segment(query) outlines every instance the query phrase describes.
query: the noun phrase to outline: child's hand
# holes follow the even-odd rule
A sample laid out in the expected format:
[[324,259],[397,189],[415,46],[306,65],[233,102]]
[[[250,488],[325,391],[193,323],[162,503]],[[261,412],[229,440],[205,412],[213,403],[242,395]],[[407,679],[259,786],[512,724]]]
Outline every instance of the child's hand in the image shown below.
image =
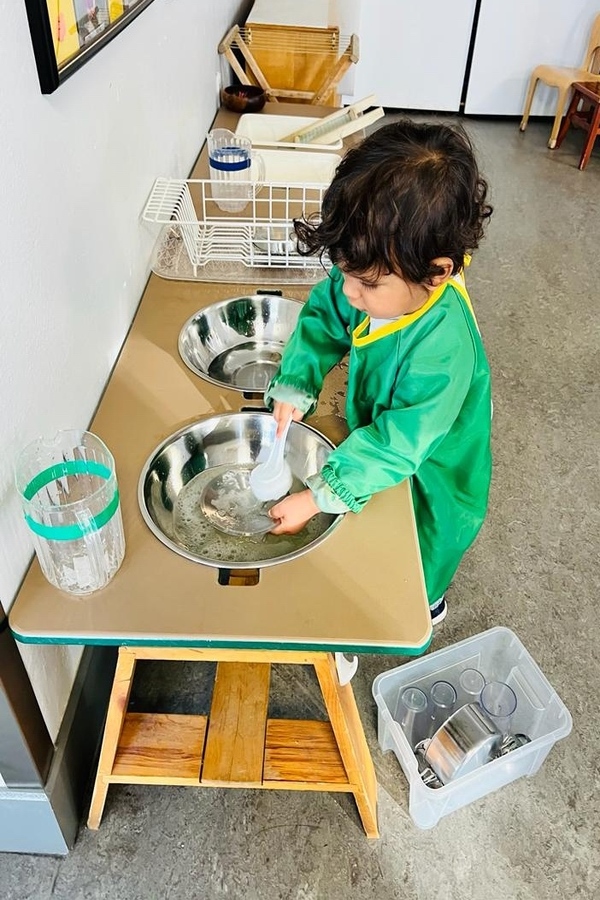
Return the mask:
[[275,520],[279,520],[271,533],[276,534],[295,534],[302,530],[309,520],[320,511],[310,490],[305,490],[286,497],[270,509],[268,515]]
[[293,421],[300,422],[305,414],[289,403],[285,403],[278,401],[274,401],[273,411],[273,415],[277,423],[277,428],[276,437],[280,437],[283,431],[285,425],[291,416]]

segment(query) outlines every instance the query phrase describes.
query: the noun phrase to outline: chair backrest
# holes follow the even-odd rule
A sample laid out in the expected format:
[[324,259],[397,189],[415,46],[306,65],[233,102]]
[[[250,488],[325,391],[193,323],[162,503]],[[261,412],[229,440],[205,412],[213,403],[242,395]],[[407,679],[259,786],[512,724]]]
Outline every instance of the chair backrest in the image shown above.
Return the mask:
[[596,74],[600,74],[600,14],[598,14],[595,19],[592,25],[590,36],[582,68],[592,73]]

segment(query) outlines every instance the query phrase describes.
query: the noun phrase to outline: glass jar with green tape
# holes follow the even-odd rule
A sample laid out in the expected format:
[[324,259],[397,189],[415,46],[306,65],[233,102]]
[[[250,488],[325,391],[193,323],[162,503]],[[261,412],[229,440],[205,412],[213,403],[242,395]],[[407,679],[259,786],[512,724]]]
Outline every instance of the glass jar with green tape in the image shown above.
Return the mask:
[[86,431],[62,430],[51,439],[39,438],[23,449],[16,463],[16,485],[21,497],[26,522],[29,527],[41,569],[48,580],[59,589],[75,594],[84,595],[103,588],[117,572],[124,558],[125,544],[114,458],[106,446],[96,435]]

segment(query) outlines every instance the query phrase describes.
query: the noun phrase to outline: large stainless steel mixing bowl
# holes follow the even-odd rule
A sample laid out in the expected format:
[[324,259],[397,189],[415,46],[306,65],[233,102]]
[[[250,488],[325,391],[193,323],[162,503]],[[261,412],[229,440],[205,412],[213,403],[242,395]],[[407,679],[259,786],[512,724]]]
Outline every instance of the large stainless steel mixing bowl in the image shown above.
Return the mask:
[[224,300],[197,312],[184,324],[179,337],[179,352],[186,365],[199,376],[218,385],[244,392],[263,392],[278,368],[284,347],[294,328],[303,303],[273,294],[258,294]]
[[[315,548],[330,535],[342,517],[322,513],[316,516],[299,535],[291,536],[262,535],[254,538],[241,538],[223,534],[212,528],[202,516],[199,499],[194,493],[196,486],[202,483],[202,474],[220,468],[253,465],[264,446],[267,450],[275,440],[275,422],[271,414],[260,412],[241,412],[211,417],[189,425],[164,440],[153,452],[145,464],[139,480],[138,499],[143,518],[157,538],[176,553],[196,562],[219,568],[260,568],[292,560]],[[321,469],[333,447],[329,440],[308,425],[293,423],[288,433],[286,456],[292,470],[297,488],[301,488],[307,478]]]

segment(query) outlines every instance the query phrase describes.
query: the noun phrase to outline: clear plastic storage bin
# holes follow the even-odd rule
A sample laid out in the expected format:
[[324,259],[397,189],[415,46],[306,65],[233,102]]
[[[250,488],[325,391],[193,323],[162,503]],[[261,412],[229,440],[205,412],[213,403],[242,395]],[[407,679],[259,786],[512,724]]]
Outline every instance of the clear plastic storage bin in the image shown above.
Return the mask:
[[[381,674],[374,679],[372,691],[378,708],[378,739],[382,751],[393,750],[409,782],[409,813],[415,824],[422,829],[432,828],[444,816],[522,776],[530,776],[536,773],[555,742],[569,734],[573,725],[570,713],[521,642],[510,629],[497,627],[426,656]],[[506,682],[516,692],[518,703],[511,725],[512,733],[523,732],[532,739],[529,743],[439,788],[428,787],[421,779],[416,758],[407,739],[395,718],[399,695],[406,686],[413,685],[427,691],[437,679],[457,680],[462,670],[470,667],[480,670],[487,681],[496,680]]]

